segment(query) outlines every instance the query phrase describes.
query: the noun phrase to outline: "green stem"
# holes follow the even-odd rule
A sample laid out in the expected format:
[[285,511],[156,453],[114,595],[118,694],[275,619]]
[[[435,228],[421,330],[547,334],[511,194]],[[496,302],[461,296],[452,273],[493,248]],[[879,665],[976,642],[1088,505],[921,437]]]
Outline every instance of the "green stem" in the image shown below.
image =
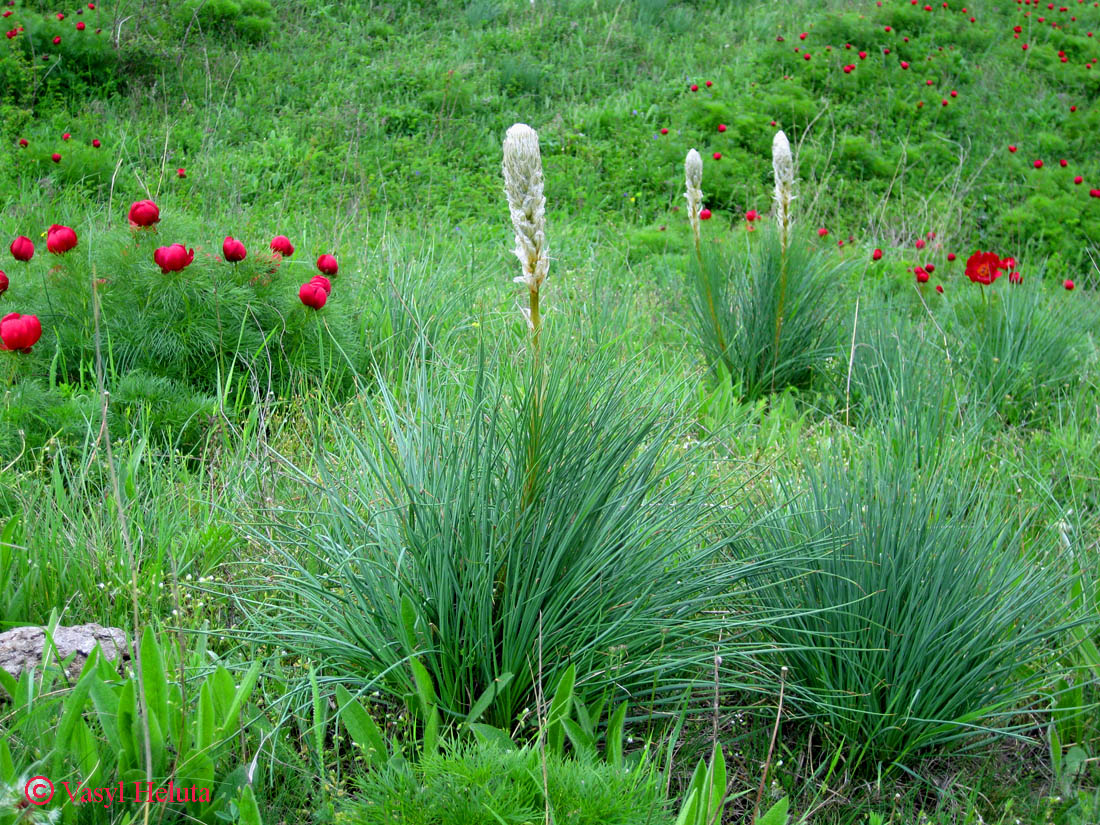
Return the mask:
[[775,332],[773,347],[773,362],[771,380],[771,392],[775,392],[775,374],[777,365],[781,330],[782,326],[786,287],[787,281],[789,234],[789,204],[783,208],[781,219],[781,262],[779,292],[776,315]]
[[527,448],[527,459],[525,471],[524,506],[528,507],[534,502],[538,464],[542,404],[544,388],[540,337],[541,329],[541,320],[539,304],[539,293],[537,288],[529,291],[530,302],[529,317],[531,326],[532,356],[535,379],[533,386],[534,395],[531,401],[530,427]]

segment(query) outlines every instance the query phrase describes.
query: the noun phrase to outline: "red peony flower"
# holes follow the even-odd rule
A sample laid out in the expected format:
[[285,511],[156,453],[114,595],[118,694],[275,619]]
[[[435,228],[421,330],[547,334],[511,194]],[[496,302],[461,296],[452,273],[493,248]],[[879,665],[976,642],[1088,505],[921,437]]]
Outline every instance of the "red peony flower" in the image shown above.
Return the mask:
[[1014,145],[1009,145],[1008,149],[1010,153],[1014,153],[1017,151],[1017,147]]
[[708,80],[705,82],[705,86],[708,88],[712,87],[713,83],[712,81]]
[[8,278],[3,271],[0,271],[0,296],[9,288],[10,282]]
[[24,236],[18,236],[11,244],[9,248],[12,255],[17,261],[27,262],[33,257],[35,250],[33,242],[28,238]]
[[324,254],[317,259],[316,266],[325,276],[336,276],[338,268],[336,259],[332,255]]
[[977,251],[967,260],[965,274],[973,282],[985,285],[991,284],[1004,274],[1005,264],[995,253]]
[[134,227],[149,227],[160,221],[159,209],[155,203],[151,200],[141,200],[143,201],[134,202],[129,209],[128,218],[130,225]]
[[62,156],[58,153],[54,152],[51,156],[51,160],[55,163],[60,163]]
[[717,130],[719,133],[723,133],[727,130],[727,126],[724,124],[718,124]]
[[872,254],[872,260],[877,261],[881,259],[883,255],[882,249],[876,247]]
[[690,87],[690,91],[695,92],[697,92],[699,88],[697,84],[692,84]]
[[20,138],[19,143],[20,147],[25,148],[27,148],[29,144],[27,140],[24,138]]
[[1008,278],[1009,282],[1013,284],[1018,284],[1022,283],[1022,276],[1019,272],[1014,270],[1015,271],[1010,272]]
[[915,248],[919,250],[925,248],[927,242],[923,239],[917,239],[915,242]]
[[1070,279],[1066,279],[1063,283],[1064,288],[1068,291],[1072,291],[1075,287],[1074,281]]
[[1074,184],[1076,185],[1080,185],[1083,181],[1083,177],[1079,175],[1074,177]]
[[935,288],[936,292],[940,294],[943,294],[944,290],[943,286],[938,284],[937,284]]
[[83,21],[79,21],[76,25],[76,29],[79,31],[84,31],[86,27],[85,23]]
[[759,219],[760,215],[757,210],[751,209],[745,213],[745,219],[750,223]]
[[859,59],[863,60],[866,59],[867,55],[867,51],[859,51],[858,54]]
[[1094,198],[1100,198],[1100,189],[1090,189],[1090,196]]
[[909,68],[910,64],[906,61],[901,61],[900,64],[901,69],[906,70]]
[[712,216],[711,210],[707,209],[708,208],[704,208],[700,211],[699,216],[701,220],[709,220]]
[[299,297],[301,301],[305,306],[318,310],[324,306],[328,298],[328,293],[322,285],[311,281],[301,285],[299,291]]
[[825,237],[829,234],[828,229],[824,227],[822,227],[817,230],[817,234],[821,237]]
[[715,152],[713,155],[713,160],[718,161],[722,159],[722,154],[719,152]]
[[227,262],[235,263],[244,260],[247,254],[244,244],[240,241],[227,236],[223,242],[223,256]]
[[181,179],[186,177],[185,169],[181,168],[177,168],[177,174],[178,178],[182,178]]
[[286,236],[281,235],[274,237],[270,244],[270,248],[284,257],[291,257],[294,253],[294,247]]
[[947,258],[948,262],[952,262],[956,260],[957,255],[956,257],[955,253],[948,253]]
[[72,228],[66,226],[54,224],[47,230],[47,247],[48,251],[54,254],[65,254],[76,246],[78,242],[77,236],[75,232]]
[[1039,159],[1038,159],[1033,162],[1033,165],[1035,169],[1039,169],[1043,168],[1043,161]]
[[917,282],[922,284],[928,282],[930,275],[923,267],[918,266],[914,270]]
[[59,36],[55,36],[52,41],[54,45],[59,45],[61,42],[61,37]]
[[192,263],[194,258],[194,249],[188,249],[182,244],[177,243],[166,247],[161,247],[154,251],[154,262],[161,267],[163,274],[180,271]]
[[331,281],[323,275],[316,275],[311,278],[309,282],[311,284],[315,284],[321,286],[325,291],[326,295],[331,295]]
[[660,134],[665,135],[666,135],[670,132],[667,128],[663,128],[660,130]]
[[15,351],[29,352],[33,346],[41,338],[42,329],[38,318],[33,315],[21,315],[17,313],[10,313],[0,319],[0,349]]
[[71,138],[71,134],[66,132],[62,136],[62,140],[65,141],[69,141]]
[[94,149],[95,148],[100,148],[101,146],[101,141],[98,139],[93,139],[91,143]]

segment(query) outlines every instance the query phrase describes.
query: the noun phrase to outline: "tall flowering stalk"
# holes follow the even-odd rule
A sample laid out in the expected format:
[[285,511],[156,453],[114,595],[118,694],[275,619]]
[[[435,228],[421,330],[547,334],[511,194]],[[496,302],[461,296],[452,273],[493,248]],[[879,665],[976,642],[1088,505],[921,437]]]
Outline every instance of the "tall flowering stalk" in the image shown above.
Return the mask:
[[779,230],[781,250],[779,294],[777,303],[773,352],[773,391],[774,389],[774,368],[778,355],[787,283],[788,253],[792,220],[791,215],[791,203],[793,199],[794,173],[793,159],[789,142],[784,132],[780,130],[773,139],[773,168],[775,183],[774,196],[777,222]]
[[521,264],[522,274],[513,281],[527,285],[529,305],[522,310],[530,330],[535,376],[535,394],[531,401],[530,433],[527,448],[527,460],[524,501],[529,506],[534,498],[539,449],[543,387],[542,382],[540,288],[547,276],[549,265],[546,234],[544,183],[538,134],[526,124],[516,123],[507,131],[503,146],[503,171],[505,190],[515,234],[516,247],[514,251]]
[[700,216],[702,201],[701,181],[702,175],[702,158],[694,148],[688,151],[685,160],[685,174],[686,186],[685,197],[688,203],[688,216],[693,233],[697,257],[701,260]]
[[719,355],[721,361],[725,362],[727,349],[721,325],[716,309],[711,281],[704,267],[701,251],[701,212],[703,195],[701,190],[702,168],[702,158],[694,148],[689,150],[685,158],[685,196],[688,206],[688,218],[693,232],[696,254],[709,311],[714,328],[716,339],[721,351]]

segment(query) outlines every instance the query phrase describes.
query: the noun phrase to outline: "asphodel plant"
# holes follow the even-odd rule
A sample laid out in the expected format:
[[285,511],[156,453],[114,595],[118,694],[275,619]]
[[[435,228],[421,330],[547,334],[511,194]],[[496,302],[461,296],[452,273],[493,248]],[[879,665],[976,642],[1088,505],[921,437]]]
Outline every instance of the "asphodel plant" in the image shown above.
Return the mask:
[[531,400],[531,427],[527,450],[525,501],[529,506],[534,496],[538,460],[543,387],[542,382],[540,289],[548,274],[549,260],[547,248],[544,185],[538,134],[528,125],[518,122],[508,129],[503,145],[503,173],[507,200],[515,234],[515,253],[521,264],[522,274],[514,278],[514,282],[524,284],[528,291],[528,306],[522,309],[530,331],[533,366],[535,373],[535,395]]
[[773,353],[773,390],[774,388],[774,366],[778,356],[786,289],[788,252],[792,222],[791,211],[791,203],[794,198],[794,164],[789,142],[784,132],[780,130],[773,139],[773,168],[775,183],[774,199],[775,203],[775,217],[778,228],[781,248],[779,292],[776,314]]
[[685,160],[685,177],[686,185],[685,198],[688,204],[688,217],[693,233],[696,253],[701,265],[701,243],[700,230],[702,199],[701,183],[702,175],[702,159],[698,152],[693,148],[688,151]]
[[685,196],[688,206],[688,218],[693,232],[697,262],[700,268],[699,275],[703,284],[708,308],[714,328],[716,339],[721,350],[719,359],[725,361],[726,347],[723,331],[716,309],[712,286],[710,279],[705,271],[701,251],[701,214],[703,195],[701,188],[702,172],[702,158],[693,147],[688,152],[685,158]]

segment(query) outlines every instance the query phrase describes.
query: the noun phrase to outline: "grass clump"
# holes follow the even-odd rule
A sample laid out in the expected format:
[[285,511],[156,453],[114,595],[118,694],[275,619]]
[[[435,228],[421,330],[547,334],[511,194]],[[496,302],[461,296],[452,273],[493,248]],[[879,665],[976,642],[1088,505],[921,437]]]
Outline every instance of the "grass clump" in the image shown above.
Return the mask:
[[450,747],[446,752],[425,755],[418,763],[369,773],[361,781],[361,797],[338,814],[339,821],[350,825],[427,825],[444,822],[484,825],[543,822],[548,808],[555,822],[577,825],[641,825],[671,821],[653,770],[643,767],[625,771],[600,762],[586,762],[552,755],[545,758],[547,796],[544,789],[542,756],[536,748],[505,750],[490,744],[472,744]]

